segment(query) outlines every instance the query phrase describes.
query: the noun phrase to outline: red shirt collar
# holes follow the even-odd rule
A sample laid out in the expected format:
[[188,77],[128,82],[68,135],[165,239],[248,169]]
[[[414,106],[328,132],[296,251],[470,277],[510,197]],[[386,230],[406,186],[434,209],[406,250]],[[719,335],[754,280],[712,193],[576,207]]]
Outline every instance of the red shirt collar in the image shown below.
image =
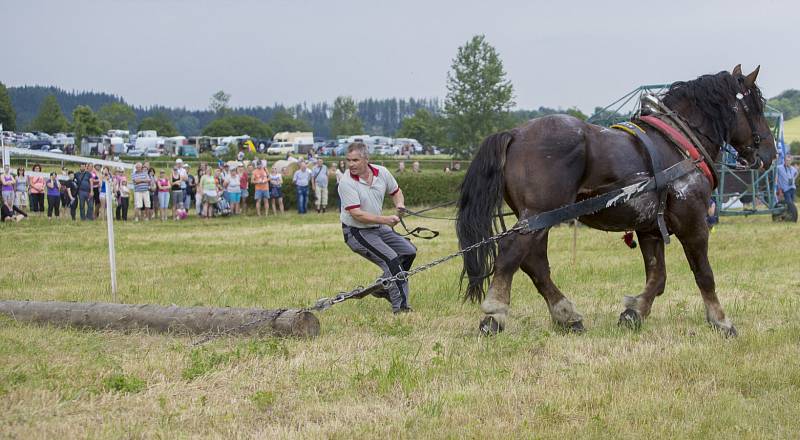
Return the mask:
[[[368,164],[368,166],[372,172],[373,176],[376,177],[378,176],[378,169],[374,167],[370,164]],[[350,171],[350,177],[355,180],[360,180],[360,176],[354,175]]]

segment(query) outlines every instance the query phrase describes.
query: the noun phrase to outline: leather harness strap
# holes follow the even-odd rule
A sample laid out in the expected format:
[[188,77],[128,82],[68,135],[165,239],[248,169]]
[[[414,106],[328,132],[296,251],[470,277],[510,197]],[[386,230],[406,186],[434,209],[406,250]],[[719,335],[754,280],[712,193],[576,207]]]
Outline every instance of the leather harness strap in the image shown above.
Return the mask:
[[[702,157],[703,161],[699,162],[698,167],[710,182],[712,189],[716,188],[717,180],[714,172],[712,171],[713,167],[713,161],[705,150],[701,144],[689,141],[684,135],[666,121],[654,115],[649,115],[638,118],[642,121],[646,123],[666,136],[671,142],[680,147],[681,151],[693,159],[698,160]],[[677,118],[671,118],[672,121],[677,121]],[[695,145],[700,145],[699,149]]]
[[657,213],[657,225],[661,234],[662,238],[667,245],[670,241],[669,234],[664,218],[664,213],[666,205],[666,199],[667,191],[664,190],[669,181],[665,181],[665,176],[661,171],[664,169],[661,158],[653,142],[644,130],[633,122],[622,122],[611,126],[611,128],[620,129],[636,137],[643,147],[649,168],[649,172],[653,179],[654,189],[659,197],[659,203]]

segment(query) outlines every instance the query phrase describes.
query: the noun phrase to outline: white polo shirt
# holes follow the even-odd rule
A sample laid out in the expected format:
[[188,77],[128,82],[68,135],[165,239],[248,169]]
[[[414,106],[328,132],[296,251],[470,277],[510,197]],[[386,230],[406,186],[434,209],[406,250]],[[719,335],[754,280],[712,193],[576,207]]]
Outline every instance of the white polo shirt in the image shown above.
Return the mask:
[[394,195],[400,189],[394,177],[384,166],[368,164],[373,176],[371,185],[366,181],[357,176],[352,175],[349,171],[345,172],[339,183],[338,191],[343,209],[340,215],[341,222],[349,226],[359,228],[368,228],[380,226],[379,224],[366,224],[356,221],[350,214],[350,210],[359,208],[363,211],[376,215],[381,215],[384,198],[385,194]]

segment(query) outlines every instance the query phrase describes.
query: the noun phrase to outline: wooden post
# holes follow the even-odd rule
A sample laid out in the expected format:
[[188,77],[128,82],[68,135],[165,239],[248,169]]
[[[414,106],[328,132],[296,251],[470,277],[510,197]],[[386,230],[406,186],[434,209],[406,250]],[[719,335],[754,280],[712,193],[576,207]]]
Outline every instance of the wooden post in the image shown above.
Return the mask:
[[[107,303],[42,302],[32,301],[0,301],[0,313],[19,321],[67,327],[86,328],[102,330],[150,330],[160,332],[198,334],[207,333],[254,334],[266,333],[281,336],[313,337],[319,335],[320,323],[313,313],[299,309],[271,310],[240,308],[220,308],[117,304]],[[245,325],[255,321],[260,322],[250,325]]]

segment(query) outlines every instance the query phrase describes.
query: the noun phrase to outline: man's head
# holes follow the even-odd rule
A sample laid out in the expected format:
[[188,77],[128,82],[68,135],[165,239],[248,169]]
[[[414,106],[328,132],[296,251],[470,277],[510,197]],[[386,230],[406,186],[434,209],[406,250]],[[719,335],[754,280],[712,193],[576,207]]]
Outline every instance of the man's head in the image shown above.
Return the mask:
[[142,163],[138,162],[136,163],[135,164],[135,169],[137,172],[141,172],[143,167]]
[[346,157],[348,169],[350,170],[351,174],[358,175],[365,174],[368,168],[368,148],[363,142],[354,142],[349,145],[347,149],[347,153]]
[[177,158],[175,162],[175,169],[179,169],[183,167],[183,161],[181,158]]
[[419,172],[420,170],[420,165],[418,161],[414,161],[412,164],[412,170],[415,172]]
[[791,165],[792,160],[792,156],[788,154],[786,154],[784,160],[784,165],[788,166]]
[[324,163],[322,158],[317,158],[316,162],[317,166],[323,166]]
[[300,169],[304,171],[307,169],[307,165],[305,161],[303,160],[302,159],[299,163]]

